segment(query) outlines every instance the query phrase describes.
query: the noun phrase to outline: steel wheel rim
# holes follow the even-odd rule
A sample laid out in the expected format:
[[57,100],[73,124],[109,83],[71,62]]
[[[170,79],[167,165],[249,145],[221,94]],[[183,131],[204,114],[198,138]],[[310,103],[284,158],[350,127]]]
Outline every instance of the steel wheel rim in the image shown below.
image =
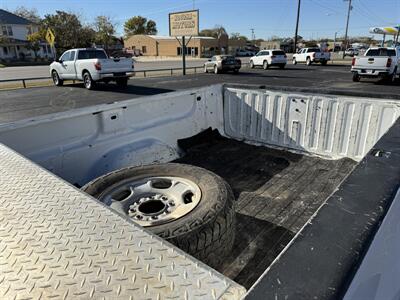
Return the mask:
[[156,176],[137,179],[129,179],[112,186],[107,189],[100,195],[99,200],[109,206],[116,211],[129,217],[135,222],[144,227],[164,224],[183,217],[191,212],[201,201],[201,191],[197,184],[192,181],[185,178],[165,176]]

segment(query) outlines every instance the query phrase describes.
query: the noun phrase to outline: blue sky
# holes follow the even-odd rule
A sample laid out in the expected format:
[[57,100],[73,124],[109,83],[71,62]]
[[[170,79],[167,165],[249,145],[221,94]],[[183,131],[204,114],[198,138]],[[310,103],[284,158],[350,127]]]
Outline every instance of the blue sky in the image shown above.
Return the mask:
[[[268,38],[274,35],[285,37],[294,35],[294,30],[297,4],[297,0],[194,0],[194,7],[200,10],[200,29],[210,28],[217,24],[221,24],[227,29],[228,33],[238,32],[251,38],[250,28],[254,28],[256,38]],[[19,6],[37,9],[40,15],[52,13],[56,10],[65,10],[80,14],[85,23],[90,24],[97,15],[109,15],[117,25],[117,32],[122,35],[124,21],[130,17],[137,15],[141,15],[156,21],[160,35],[168,35],[168,12],[187,10],[193,8],[193,0],[41,0],[0,0],[0,8],[12,10]],[[307,38],[333,37],[336,31],[340,37],[344,32],[348,2],[341,0],[302,0],[299,34]],[[368,28],[374,26],[388,26],[400,23],[400,0],[353,0],[353,8],[350,21],[349,36],[369,35]]]

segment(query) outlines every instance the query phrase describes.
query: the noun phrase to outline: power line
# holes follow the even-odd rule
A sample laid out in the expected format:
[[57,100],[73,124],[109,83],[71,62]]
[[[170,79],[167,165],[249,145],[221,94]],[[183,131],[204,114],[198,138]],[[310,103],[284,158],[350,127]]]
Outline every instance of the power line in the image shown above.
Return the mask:
[[376,20],[379,20],[379,22],[383,22],[386,23],[386,20],[385,20],[379,16],[377,15],[372,11],[360,0],[358,1],[366,13],[370,16]]

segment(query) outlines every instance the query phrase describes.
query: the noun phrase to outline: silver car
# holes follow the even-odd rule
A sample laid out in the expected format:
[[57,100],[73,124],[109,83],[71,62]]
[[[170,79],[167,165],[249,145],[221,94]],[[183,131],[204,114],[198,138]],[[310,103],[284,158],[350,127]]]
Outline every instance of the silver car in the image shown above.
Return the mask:
[[216,74],[223,72],[229,71],[233,71],[234,73],[238,73],[240,68],[241,68],[241,61],[240,59],[236,59],[234,56],[230,55],[215,55],[209,60],[204,64],[204,73],[213,72]]

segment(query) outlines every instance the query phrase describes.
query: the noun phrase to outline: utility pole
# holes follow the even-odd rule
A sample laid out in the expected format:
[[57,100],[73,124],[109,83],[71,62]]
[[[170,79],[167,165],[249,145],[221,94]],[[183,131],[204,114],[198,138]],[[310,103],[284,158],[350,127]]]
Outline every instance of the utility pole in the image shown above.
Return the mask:
[[296,53],[297,45],[298,28],[299,24],[300,8],[301,4],[301,0],[298,0],[297,17],[295,32],[294,43],[294,49],[293,53]]
[[333,47],[333,51],[334,53],[336,49],[336,45],[337,33],[339,32],[335,32],[334,39]]
[[342,58],[346,57],[345,56],[345,51],[348,47],[348,27],[349,23],[350,13],[352,9],[352,0],[346,0],[349,1],[348,11],[347,18],[345,34],[344,43],[345,41],[345,48],[343,52],[343,56]]
[[254,30],[253,28],[249,29],[251,30],[251,38],[254,44],[255,37]]

